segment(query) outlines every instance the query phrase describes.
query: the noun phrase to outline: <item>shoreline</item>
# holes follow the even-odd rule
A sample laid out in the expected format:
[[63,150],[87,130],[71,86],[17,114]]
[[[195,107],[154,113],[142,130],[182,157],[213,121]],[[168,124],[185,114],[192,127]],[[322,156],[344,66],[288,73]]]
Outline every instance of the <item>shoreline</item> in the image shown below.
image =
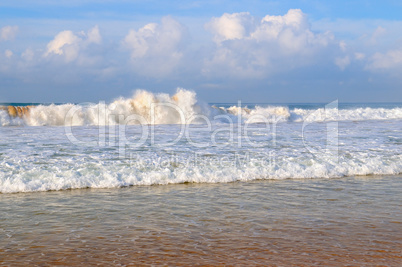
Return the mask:
[[325,177],[319,178],[315,177],[309,178],[259,178],[251,180],[238,180],[226,182],[188,182],[174,183],[160,184],[140,185],[136,184],[124,186],[111,187],[99,188],[90,187],[76,188],[70,188],[54,190],[42,190],[32,191],[10,192],[0,192],[0,195],[6,195],[27,194],[59,192],[81,190],[85,191],[88,190],[115,190],[131,188],[143,188],[165,186],[185,186],[198,185],[221,184],[244,183],[249,183],[269,181],[269,182],[284,181],[289,181],[296,180],[294,181],[307,180],[325,180],[348,179],[357,179],[361,178],[364,179],[368,179],[372,178],[379,179],[387,177],[402,177],[402,172],[397,174],[380,174],[358,175],[351,176],[331,177],[329,178]]

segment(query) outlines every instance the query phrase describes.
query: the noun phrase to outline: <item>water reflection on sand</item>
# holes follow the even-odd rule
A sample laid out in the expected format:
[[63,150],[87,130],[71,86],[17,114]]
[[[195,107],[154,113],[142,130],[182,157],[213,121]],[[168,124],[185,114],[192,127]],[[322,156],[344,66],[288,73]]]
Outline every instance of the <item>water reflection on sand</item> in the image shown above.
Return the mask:
[[76,265],[117,264],[128,265],[145,263],[156,264],[215,264],[328,265],[379,265],[398,266],[401,262],[402,237],[401,200],[401,176],[384,177],[360,177],[336,179],[318,179],[241,182],[221,184],[189,184],[94,190],[90,189],[35,193],[0,194],[0,264],[55,264]]

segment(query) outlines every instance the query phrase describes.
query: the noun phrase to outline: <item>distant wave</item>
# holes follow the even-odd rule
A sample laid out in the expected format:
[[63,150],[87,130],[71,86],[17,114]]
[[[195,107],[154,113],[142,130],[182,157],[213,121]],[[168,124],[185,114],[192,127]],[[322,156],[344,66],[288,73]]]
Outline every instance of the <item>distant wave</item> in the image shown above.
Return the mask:
[[99,103],[76,104],[40,105],[23,107],[15,106],[6,106],[0,107],[0,126],[69,126],[119,124],[174,124],[203,123],[207,120],[221,122],[241,120],[248,123],[266,122],[270,123],[285,122],[293,122],[354,121],[402,119],[402,108],[372,108],[368,107],[348,109],[329,109],[319,108],[313,110],[309,109],[295,108],[291,110],[286,106],[256,106],[252,108],[232,106],[230,107],[210,106],[197,100],[194,92],[183,89],[177,89],[177,93],[172,96],[162,93],[156,94],[143,90],[138,90],[132,98],[120,98],[109,104]]

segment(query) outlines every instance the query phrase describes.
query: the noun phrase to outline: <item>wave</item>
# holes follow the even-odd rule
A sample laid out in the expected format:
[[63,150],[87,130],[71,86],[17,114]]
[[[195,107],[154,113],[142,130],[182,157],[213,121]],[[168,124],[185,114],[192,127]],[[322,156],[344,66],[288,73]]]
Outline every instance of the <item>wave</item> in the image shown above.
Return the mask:
[[211,110],[208,106],[202,103],[197,103],[196,96],[194,92],[178,88],[175,95],[171,96],[162,93],[156,94],[143,90],[137,90],[132,98],[119,98],[109,104],[103,103],[102,102],[97,104],[91,103],[51,105],[42,105],[23,107],[15,107],[11,106],[0,108],[0,122],[2,126],[17,125],[40,126],[70,126],[93,125],[118,124],[180,124],[188,122],[196,123],[201,120],[194,115],[201,114],[208,117]]
[[66,126],[128,124],[176,124],[203,123],[207,120],[212,121],[236,121],[241,120],[247,123],[260,123],[297,122],[352,121],[377,120],[402,119],[402,108],[359,108],[349,109],[327,108],[309,109],[295,108],[290,110],[288,106],[256,106],[252,108],[235,106],[227,107],[212,106],[197,100],[195,92],[179,88],[173,96],[161,93],[156,94],[143,90],[137,90],[132,98],[119,98],[111,103],[93,103],[50,105],[43,105],[20,107],[16,106],[0,107],[0,125],[5,126],[21,125],[36,126]]
[[382,108],[373,108],[367,107],[365,108],[343,109],[333,109],[335,108],[325,109],[321,108],[313,111],[309,110],[299,109],[294,109],[292,112],[293,121],[306,121],[313,122],[336,121],[354,121],[377,120],[402,119],[402,108],[394,108],[390,109]]
[[374,156],[370,158],[351,158],[345,157],[341,158],[342,164],[337,164],[329,160],[325,161],[316,159],[310,159],[302,158],[298,160],[287,156],[277,157],[274,164],[270,165],[269,159],[262,157],[240,157],[238,162],[243,163],[234,168],[229,161],[217,161],[211,162],[210,156],[198,157],[195,162],[190,156],[182,160],[178,160],[171,155],[147,157],[142,156],[128,161],[115,161],[95,160],[93,154],[91,159],[82,158],[73,161],[68,159],[61,160],[55,165],[55,158],[47,159],[53,162],[45,167],[40,166],[41,162],[10,165],[6,165],[0,175],[0,193],[11,193],[90,188],[113,188],[146,185],[158,185],[188,183],[222,183],[238,181],[249,181],[261,179],[277,180],[286,179],[336,178],[348,176],[385,175],[397,175],[401,173],[402,167],[402,155],[395,155],[386,160],[381,156]]

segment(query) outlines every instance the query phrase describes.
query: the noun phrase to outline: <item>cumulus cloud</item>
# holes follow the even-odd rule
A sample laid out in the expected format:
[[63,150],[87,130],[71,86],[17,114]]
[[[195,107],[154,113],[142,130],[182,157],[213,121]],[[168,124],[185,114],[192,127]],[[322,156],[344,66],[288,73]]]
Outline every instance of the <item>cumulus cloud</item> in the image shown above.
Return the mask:
[[47,52],[46,50],[45,56],[47,56],[53,53],[58,55],[62,55],[66,53],[66,45],[71,45],[77,43],[80,39],[71,31],[63,31],[59,33],[58,33],[52,41],[48,43],[47,48]]
[[17,26],[5,26],[0,29],[0,41],[2,40],[6,41],[8,40],[12,40],[16,37],[17,31],[18,33],[19,27]]
[[247,12],[243,12],[241,13],[235,13],[231,14],[225,13],[221,17],[217,18],[213,18],[209,23],[207,23],[205,27],[214,34],[213,38],[215,42],[220,43],[226,40],[242,39],[248,34],[250,30],[254,25],[254,18]]
[[213,34],[213,39],[217,45],[217,49],[212,58],[206,60],[205,64],[204,73],[216,73],[216,70],[221,70],[226,67],[227,74],[233,74],[237,76],[260,76],[283,68],[287,69],[308,64],[314,59],[314,55],[333,42],[334,38],[330,32],[318,33],[314,33],[311,29],[306,15],[299,9],[290,9],[284,16],[274,16],[268,15],[259,21],[248,13],[243,13],[225,14],[218,18],[213,18],[210,22],[206,24],[205,28]]
[[53,40],[48,43],[46,51],[43,56],[47,57],[54,55],[63,56],[66,62],[70,62],[77,59],[81,51],[87,47],[88,45],[93,43],[97,44],[101,44],[101,38],[98,26],[96,26],[87,32],[89,33],[82,32],[75,34],[71,31],[67,30],[58,33]]
[[299,9],[290,9],[284,16],[276,16],[266,15],[261,21],[256,23],[256,19],[248,13],[243,13],[225,14],[218,18],[213,18],[210,22],[206,24],[206,29],[210,30],[214,35],[214,40],[218,43],[227,40],[243,39],[254,40],[258,42],[275,42],[285,46],[285,49],[298,50],[309,44],[328,45],[328,36],[312,33],[306,15]]
[[151,76],[158,76],[170,73],[180,62],[183,55],[180,49],[183,41],[183,36],[186,31],[185,27],[181,25],[178,21],[168,16],[169,17],[163,17],[160,24],[154,23],[148,24],[137,30],[130,30],[123,40],[123,46],[129,50],[131,55],[132,65],[137,72]]

